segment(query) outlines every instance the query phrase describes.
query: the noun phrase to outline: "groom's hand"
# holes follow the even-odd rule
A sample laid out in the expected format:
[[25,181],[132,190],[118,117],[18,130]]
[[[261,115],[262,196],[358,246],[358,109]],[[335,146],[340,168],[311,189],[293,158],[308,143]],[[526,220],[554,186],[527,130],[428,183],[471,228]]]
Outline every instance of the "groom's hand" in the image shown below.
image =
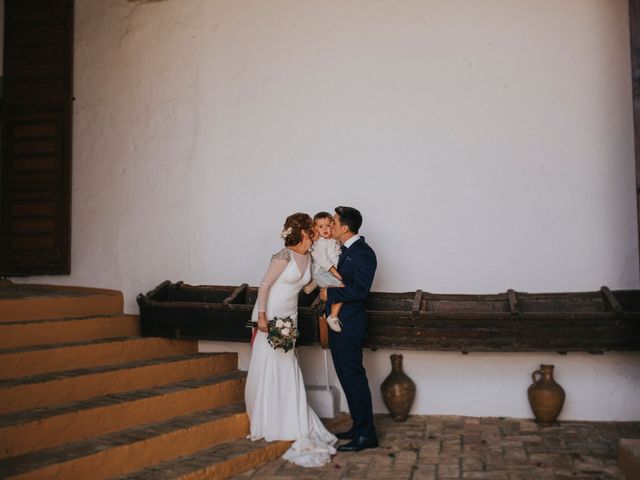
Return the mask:
[[334,265],[329,270],[329,272],[339,280],[342,281],[342,277]]
[[327,300],[327,288],[321,288],[319,293],[321,300],[323,300],[325,303]]

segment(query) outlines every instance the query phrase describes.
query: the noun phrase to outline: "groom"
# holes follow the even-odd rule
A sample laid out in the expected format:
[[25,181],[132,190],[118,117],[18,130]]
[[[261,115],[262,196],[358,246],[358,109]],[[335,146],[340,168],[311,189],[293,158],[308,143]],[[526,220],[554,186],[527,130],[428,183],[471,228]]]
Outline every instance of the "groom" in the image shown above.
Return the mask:
[[326,302],[326,314],[330,313],[330,304],[344,302],[339,314],[342,324],[341,334],[329,330],[329,342],[336,373],[345,393],[353,423],[352,427],[349,431],[336,434],[339,439],[348,439],[352,441],[339,447],[337,451],[355,451],[379,447],[373,417],[371,396],[365,370],[362,363],[362,350],[366,338],[367,326],[365,303],[374,278],[377,263],[375,253],[358,233],[363,220],[360,212],[355,208],[340,206],[335,209],[334,221],[331,235],[342,243],[342,250],[337,267],[344,284],[343,288],[323,288],[320,293],[321,299]]

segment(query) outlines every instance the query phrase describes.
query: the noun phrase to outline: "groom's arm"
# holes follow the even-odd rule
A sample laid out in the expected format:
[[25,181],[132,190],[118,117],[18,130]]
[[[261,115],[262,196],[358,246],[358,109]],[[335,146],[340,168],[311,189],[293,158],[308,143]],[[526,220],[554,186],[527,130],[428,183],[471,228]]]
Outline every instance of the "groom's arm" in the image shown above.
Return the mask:
[[372,250],[366,250],[357,262],[354,268],[353,282],[345,283],[344,287],[340,288],[329,288],[326,290],[327,294],[327,303],[330,304],[342,302],[346,302],[363,301],[367,299],[374,278],[377,262],[375,255]]

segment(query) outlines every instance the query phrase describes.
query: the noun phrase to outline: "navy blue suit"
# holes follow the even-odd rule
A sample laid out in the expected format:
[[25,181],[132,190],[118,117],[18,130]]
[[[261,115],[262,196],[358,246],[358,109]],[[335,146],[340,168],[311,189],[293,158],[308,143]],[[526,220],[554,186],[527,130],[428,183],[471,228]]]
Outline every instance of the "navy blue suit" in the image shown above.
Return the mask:
[[365,370],[362,363],[362,351],[367,333],[367,324],[365,302],[368,296],[374,277],[377,265],[375,253],[362,237],[341,253],[337,269],[342,276],[343,288],[327,288],[327,315],[333,303],[344,302],[339,315],[342,325],[342,333],[329,331],[329,343],[336,372],[345,393],[353,422],[353,427],[356,436],[375,437],[376,433],[373,418],[371,395]]

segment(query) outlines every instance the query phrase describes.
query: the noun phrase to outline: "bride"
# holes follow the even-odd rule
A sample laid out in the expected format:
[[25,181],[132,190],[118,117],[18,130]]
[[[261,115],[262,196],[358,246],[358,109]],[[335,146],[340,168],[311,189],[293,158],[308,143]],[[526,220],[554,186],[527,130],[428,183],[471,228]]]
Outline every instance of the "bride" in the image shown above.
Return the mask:
[[295,348],[285,353],[284,349],[273,349],[267,341],[268,319],[290,317],[297,323],[298,294],[303,287],[311,281],[310,255],[308,251],[313,242],[314,231],[312,217],[303,213],[296,213],[287,217],[282,234],[286,247],[274,255],[259,287],[258,296],[252,315],[252,321],[257,322],[258,330],[255,337],[245,390],[245,403],[250,422],[250,439],[255,440],[294,440],[293,444],[283,457],[290,462],[306,467],[317,467],[326,464],[337,451],[332,447],[338,439],[327,430],[313,410],[308,406],[304,383],[295,352]]

